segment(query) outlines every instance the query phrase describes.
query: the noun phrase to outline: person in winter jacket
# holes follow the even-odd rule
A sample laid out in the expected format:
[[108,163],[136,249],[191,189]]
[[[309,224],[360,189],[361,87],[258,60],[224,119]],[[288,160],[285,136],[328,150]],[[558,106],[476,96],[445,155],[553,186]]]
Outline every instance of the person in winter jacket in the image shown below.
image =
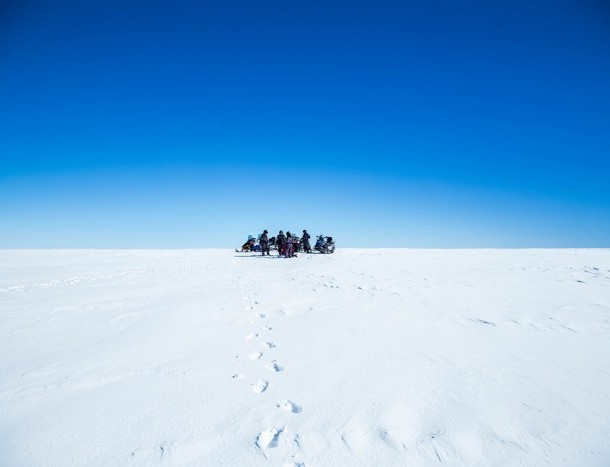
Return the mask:
[[268,235],[268,231],[264,230],[259,239],[260,247],[261,245],[262,256],[264,256],[266,251],[268,257],[270,255],[270,251]]
[[293,238],[291,233],[287,231],[286,238],[286,258],[290,258],[293,257],[294,253],[293,246]]
[[301,238],[302,245],[303,249],[303,251],[307,253],[311,253],[310,236],[307,231],[308,230],[303,230],[303,234]]
[[278,255],[280,256],[285,254],[285,249],[286,237],[283,232],[284,231],[280,230],[279,233],[276,238],[276,242],[278,249]]

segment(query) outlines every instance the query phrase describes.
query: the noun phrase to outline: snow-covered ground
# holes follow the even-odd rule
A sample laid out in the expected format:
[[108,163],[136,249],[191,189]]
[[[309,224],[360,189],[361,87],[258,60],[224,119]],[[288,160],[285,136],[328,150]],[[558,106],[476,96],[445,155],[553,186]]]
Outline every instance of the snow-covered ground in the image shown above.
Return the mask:
[[303,255],[295,259],[265,258],[221,250],[53,250],[0,252],[0,466],[60,465],[351,466],[425,466],[441,464],[468,466],[610,466],[610,250],[341,250],[334,255]]

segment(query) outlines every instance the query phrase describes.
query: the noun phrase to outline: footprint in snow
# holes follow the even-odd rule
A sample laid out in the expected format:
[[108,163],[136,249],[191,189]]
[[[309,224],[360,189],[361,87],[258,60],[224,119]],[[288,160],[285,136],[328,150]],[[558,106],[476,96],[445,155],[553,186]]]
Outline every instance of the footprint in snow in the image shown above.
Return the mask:
[[257,360],[261,358],[263,354],[260,352],[254,352],[250,354],[249,357],[250,360]]
[[264,392],[268,387],[268,382],[264,380],[259,380],[259,381],[253,384],[252,385],[252,391],[259,394]]
[[246,337],[247,340],[251,340],[257,337],[258,337],[259,334],[257,333],[250,333],[252,334],[248,334]]
[[278,444],[280,434],[284,431],[284,427],[280,426],[276,426],[264,431],[258,435],[257,439],[256,444],[260,449],[272,448],[276,447]]
[[277,407],[293,413],[299,413],[301,412],[301,408],[292,402],[288,400],[282,400],[276,404]]
[[266,367],[270,370],[276,372],[284,371],[283,370],[284,368],[280,366],[277,362],[277,361],[274,360],[266,364]]
[[237,373],[232,375],[232,379],[241,379],[245,377],[241,374]]
[[494,326],[495,328],[496,324],[494,322],[486,320],[481,319],[477,319],[476,322],[480,324]]
[[277,345],[272,342],[264,342],[263,345],[264,346],[267,348],[275,348],[276,346]]
[[257,314],[257,317],[261,319],[265,319],[266,317],[266,315],[261,313]]
[[272,331],[270,330],[274,329],[270,326],[264,326],[264,330],[268,331]]

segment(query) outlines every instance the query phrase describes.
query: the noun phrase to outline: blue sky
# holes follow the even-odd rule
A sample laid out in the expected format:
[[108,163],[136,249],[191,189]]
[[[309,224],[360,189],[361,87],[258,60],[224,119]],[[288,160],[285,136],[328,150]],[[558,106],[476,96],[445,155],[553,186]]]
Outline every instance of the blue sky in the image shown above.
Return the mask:
[[610,9],[595,1],[528,1],[224,2],[30,1],[3,6],[0,39],[0,248],[60,247],[233,247],[264,228],[332,234],[342,246],[465,247],[610,247]]

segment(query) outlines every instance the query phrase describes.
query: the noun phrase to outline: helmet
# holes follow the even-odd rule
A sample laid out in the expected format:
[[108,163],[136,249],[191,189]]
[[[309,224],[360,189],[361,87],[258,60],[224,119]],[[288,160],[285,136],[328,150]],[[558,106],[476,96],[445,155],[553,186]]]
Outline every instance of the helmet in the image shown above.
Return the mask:
[[268,234],[268,231],[266,230],[265,229],[263,233],[265,234]]
[[303,233],[307,233],[307,230],[305,229],[304,228]]
[[283,234],[283,231],[281,230],[280,229],[279,234]]

